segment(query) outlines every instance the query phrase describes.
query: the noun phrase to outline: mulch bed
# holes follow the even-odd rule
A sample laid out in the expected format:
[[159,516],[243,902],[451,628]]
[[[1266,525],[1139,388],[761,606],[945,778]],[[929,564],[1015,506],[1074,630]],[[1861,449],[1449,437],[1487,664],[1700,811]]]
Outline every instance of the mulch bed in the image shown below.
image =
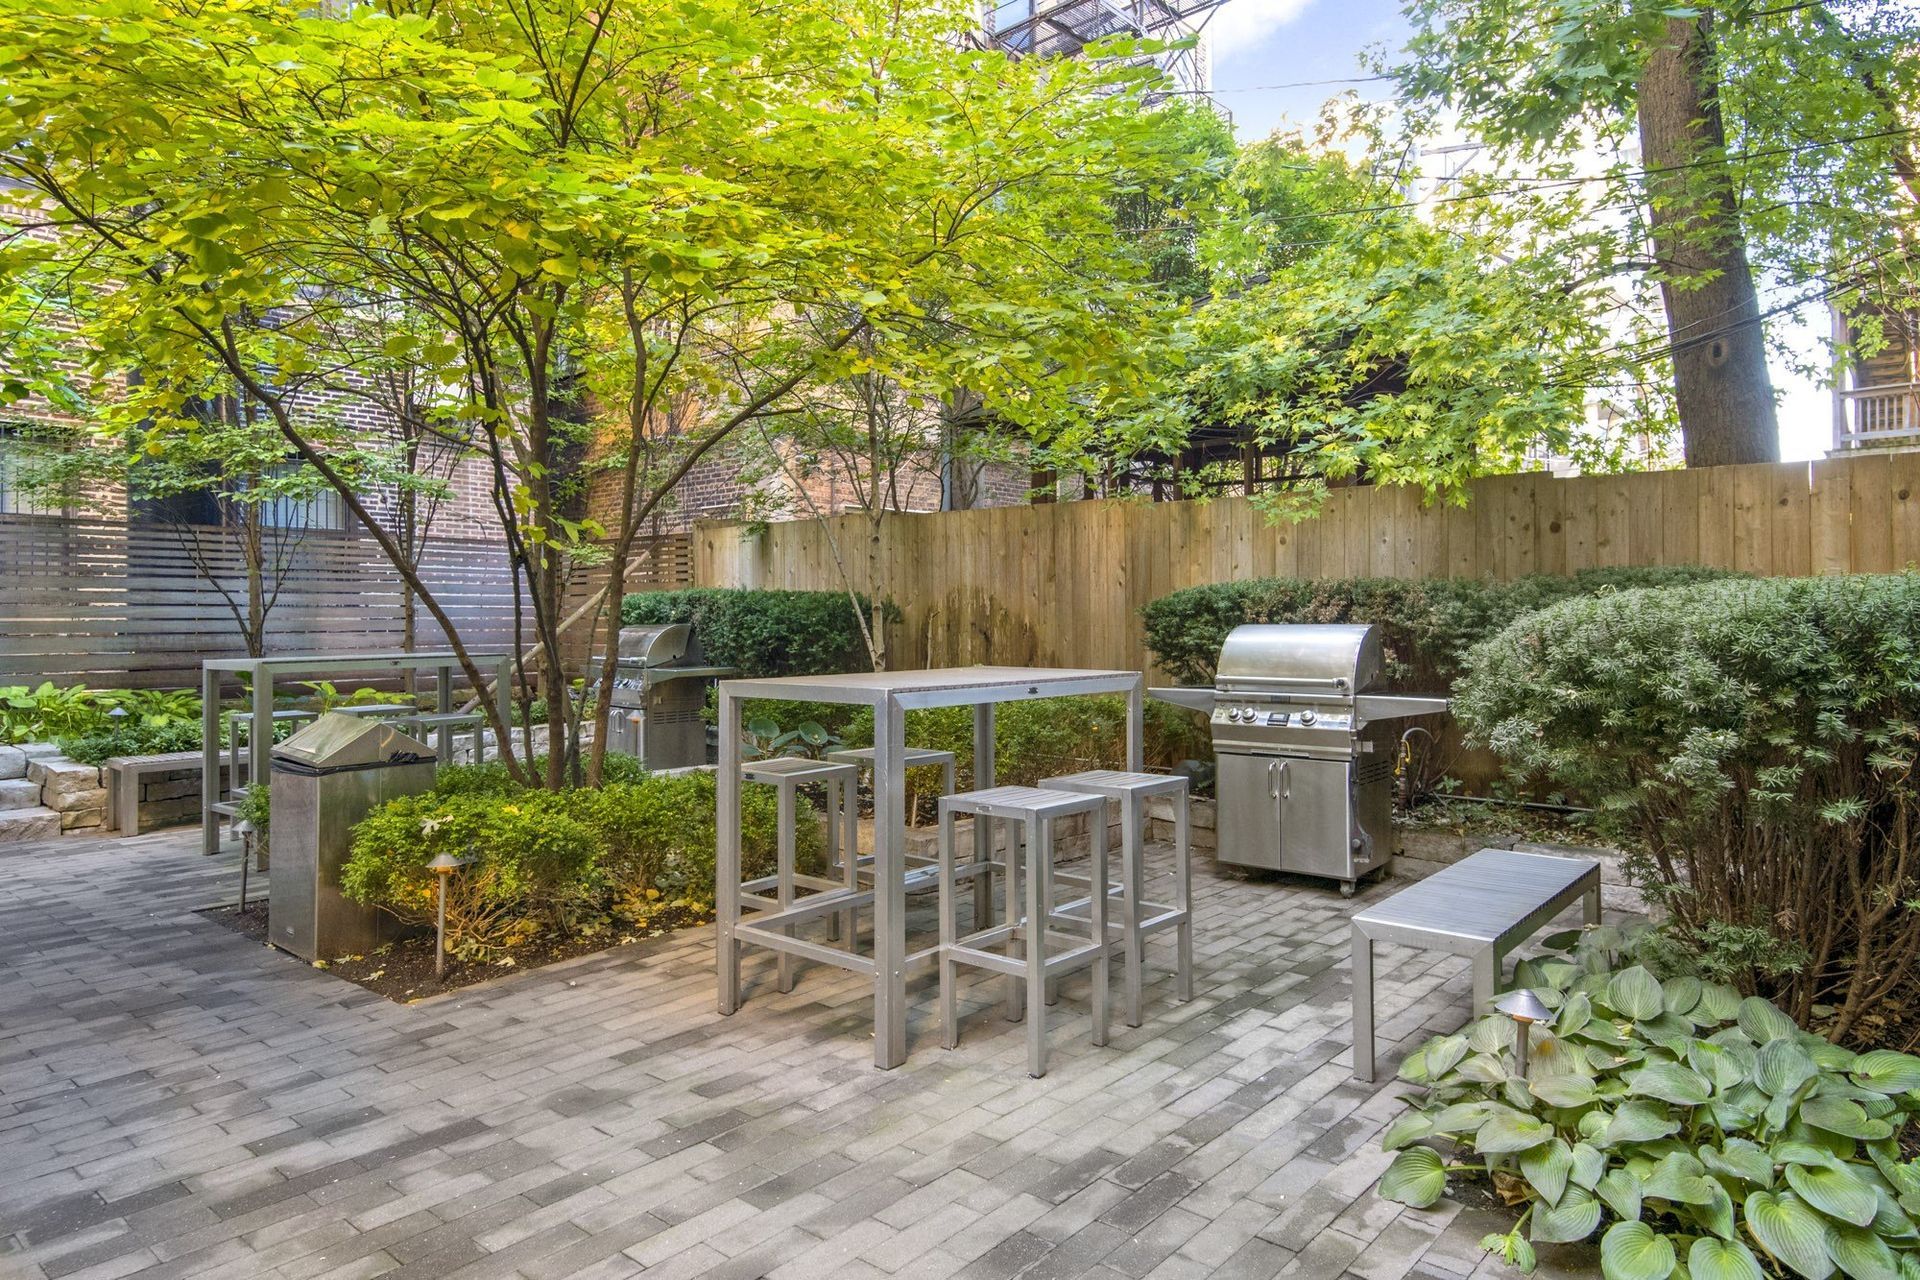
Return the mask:
[[[682,927],[704,923],[706,918],[690,912],[664,912],[645,929],[612,928],[590,936],[572,937],[544,935],[512,949],[504,963],[468,963],[448,955],[444,977],[434,975],[434,939],[431,933],[407,935],[365,956],[348,956],[320,962],[312,966],[399,1003],[409,1003],[607,949],[612,946],[658,936]],[[250,901],[244,914],[232,905],[207,908],[199,914],[265,946],[267,942],[267,904],[263,901]],[[280,952],[291,963],[307,963],[287,953]]]

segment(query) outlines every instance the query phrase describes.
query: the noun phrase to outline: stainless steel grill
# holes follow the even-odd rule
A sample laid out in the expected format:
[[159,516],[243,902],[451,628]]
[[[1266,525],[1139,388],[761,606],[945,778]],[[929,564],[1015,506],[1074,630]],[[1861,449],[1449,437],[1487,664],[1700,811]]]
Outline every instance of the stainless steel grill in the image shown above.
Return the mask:
[[1209,713],[1216,756],[1218,811],[1218,858],[1227,863],[1334,878],[1351,894],[1356,881],[1386,861],[1390,851],[1391,773],[1400,719],[1446,711],[1445,698],[1377,693],[1384,668],[1378,629],[1367,625],[1243,625],[1231,631],[1221,649],[1214,688],[1153,690],[1156,696]]
[[608,748],[639,757],[651,770],[690,767],[707,763],[706,725],[702,717],[707,680],[734,673],[732,668],[704,665],[702,649],[689,623],[624,627],[617,635]]

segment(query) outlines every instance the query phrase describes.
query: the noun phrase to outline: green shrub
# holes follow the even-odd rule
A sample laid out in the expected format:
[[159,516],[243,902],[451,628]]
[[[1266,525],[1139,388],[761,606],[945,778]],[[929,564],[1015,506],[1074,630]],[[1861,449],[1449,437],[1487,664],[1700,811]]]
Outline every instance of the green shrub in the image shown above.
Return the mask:
[[448,948],[466,959],[487,957],[545,927],[563,928],[600,886],[597,870],[604,844],[592,828],[569,814],[569,793],[527,790],[514,794],[419,795],[399,798],[379,807],[354,827],[349,857],[341,872],[341,890],[350,900],[378,906],[411,923],[428,923],[434,918],[437,875],[426,865],[441,852],[469,860],[448,882]]
[[1882,1050],[1857,1055],[1801,1030],[1775,1005],[1727,986],[1680,975],[1663,981],[1642,965],[1618,966],[1614,930],[1588,930],[1571,957],[1523,962],[1517,980],[1533,987],[1556,1016],[1530,1030],[1531,1068],[1524,1079],[1514,1071],[1515,1023],[1499,1013],[1480,1018],[1463,1033],[1436,1038],[1408,1057],[1400,1076],[1426,1089],[1413,1110],[1388,1125],[1383,1146],[1399,1152],[1380,1182],[1381,1195],[1420,1208],[1436,1202],[1456,1169],[1484,1176],[1525,1207],[1513,1231],[1481,1242],[1531,1271],[1537,1244],[1580,1241],[1599,1233],[1601,1267],[1607,1280],[1748,1280],[1767,1275],[1895,1280],[1920,1273],[1920,1170],[1903,1158],[1900,1139],[1920,1101],[1920,1058]]
[[1456,678],[1469,648],[1527,612],[1572,597],[1613,590],[1694,582],[1728,576],[1720,571],[1686,567],[1587,570],[1570,576],[1536,575],[1505,582],[1477,579],[1256,579],[1187,588],[1152,601],[1142,609],[1147,644],[1158,665],[1181,684],[1212,684],[1219,649],[1231,628],[1248,623],[1375,623],[1381,626],[1392,679],[1403,687],[1445,688]]
[[202,744],[201,724],[196,719],[152,725],[142,720],[57,738],[57,743],[64,754],[81,763],[98,765],[113,757],[163,754],[199,749]]
[[63,736],[77,736],[105,730],[111,723],[107,715],[109,704],[101,692],[79,684],[64,687],[44,682],[36,687],[22,685],[0,687],[0,742],[10,743],[53,740]]
[[868,598],[840,592],[696,588],[687,590],[639,593],[625,597],[622,607],[622,625],[691,622],[710,664],[736,667],[744,677],[769,677],[871,670],[871,662],[859,620],[871,613]]
[[1910,1043],[1920,1001],[1920,845],[1920,799],[1914,781],[1916,724],[1920,719],[1920,575],[1724,581],[1576,599],[1530,614],[1472,651],[1454,706],[1461,723],[1519,772],[1541,778],[1597,807],[1600,824],[1629,846],[1635,878],[1667,907],[1705,971],[1775,997],[1805,1026],[1818,1021],[1844,1044]]
[[[716,893],[717,785],[712,772],[649,776],[640,780],[573,792],[570,812],[595,831],[604,844],[603,868],[616,893],[655,890],[664,898],[702,909],[712,908]],[[769,786],[744,785],[741,792],[743,880],[770,874],[776,869],[777,799]],[[796,820],[796,866],[804,873],[817,872],[822,867],[824,842],[810,809],[803,804]]]

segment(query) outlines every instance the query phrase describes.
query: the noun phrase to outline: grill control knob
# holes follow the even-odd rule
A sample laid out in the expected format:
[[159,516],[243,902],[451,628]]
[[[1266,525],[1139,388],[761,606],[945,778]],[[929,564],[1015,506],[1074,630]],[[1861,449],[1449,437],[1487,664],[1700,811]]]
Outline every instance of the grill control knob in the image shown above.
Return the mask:
[[1230,721],[1237,722],[1240,718],[1240,712],[1238,708],[1231,708],[1226,713],[1227,717]]
[[1251,706],[1245,706],[1242,711],[1243,718],[1250,723],[1257,718],[1257,711]]
[[1316,713],[1311,710],[1302,710],[1299,714],[1299,720],[1302,725],[1312,725],[1317,718]]

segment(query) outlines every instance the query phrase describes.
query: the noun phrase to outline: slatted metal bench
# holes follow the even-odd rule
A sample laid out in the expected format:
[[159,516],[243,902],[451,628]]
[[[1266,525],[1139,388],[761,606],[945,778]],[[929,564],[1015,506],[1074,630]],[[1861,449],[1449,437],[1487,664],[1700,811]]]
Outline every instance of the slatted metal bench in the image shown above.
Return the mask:
[[1600,863],[1591,860],[1484,848],[1351,917],[1353,1076],[1367,1082],[1375,1079],[1372,949],[1375,942],[1391,942],[1467,956],[1472,959],[1474,1014],[1479,1017],[1490,1009],[1501,978],[1505,956],[1579,899],[1584,901],[1586,924],[1598,924],[1600,917]]

